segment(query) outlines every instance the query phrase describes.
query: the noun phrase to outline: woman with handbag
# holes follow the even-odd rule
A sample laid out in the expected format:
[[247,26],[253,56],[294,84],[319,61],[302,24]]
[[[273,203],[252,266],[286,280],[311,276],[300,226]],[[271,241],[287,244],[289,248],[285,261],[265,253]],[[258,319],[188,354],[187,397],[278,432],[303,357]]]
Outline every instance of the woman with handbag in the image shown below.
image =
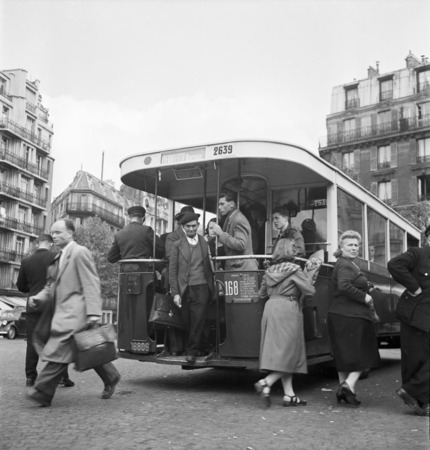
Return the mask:
[[[305,406],[307,402],[299,398],[293,390],[292,379],[293,373],[307,373],[307,366],[304,336],[301,296],[313,295],[316,289],[313,287],[314,273],[303,271],[299,265],[289,262],[282,262],[282,258],[278,258],[277,263],[270,266],[265,272],[259,292],[259,298],[264,299],[269,297],[264,309],[261,326],[260,365],[260,370],[269,374],[254,385],[256,391],[260,396],[265,406],[269,407],[271,403],[270,394],[271,387],[277,380],[282,379],[284,393],[283,406]],[[283,247],[286,259],[290,261],[294,258],[296,252],[293,239],[284,239]]]
[[335,265],[332,279],[334,296],[328,310],[328,329],[340,384],[336,395],[338,404],[343,401],[348,405],[356,407],[361,404],[355,393],[355,386],[363,371],[379,365],[380,360],[375,328],[372,322],[371,310],[369,306],[373,304],[372,297],[367,293],[368,281],[354,261],[358,255],[361,242],[361,235],[352,229],[343,233],[339,240],[338,249],[334,254],[338,259]]

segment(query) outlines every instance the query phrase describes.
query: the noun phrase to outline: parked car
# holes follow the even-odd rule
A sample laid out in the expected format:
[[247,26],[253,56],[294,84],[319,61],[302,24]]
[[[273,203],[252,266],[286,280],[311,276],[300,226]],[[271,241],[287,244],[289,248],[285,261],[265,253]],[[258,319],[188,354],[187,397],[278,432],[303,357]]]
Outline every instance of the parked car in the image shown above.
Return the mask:
[[12,310],[0,312],[0,335],[6,336],[9,339],[14,339],[18,336],[26,336],[26,324],[25,307],[17,307]]

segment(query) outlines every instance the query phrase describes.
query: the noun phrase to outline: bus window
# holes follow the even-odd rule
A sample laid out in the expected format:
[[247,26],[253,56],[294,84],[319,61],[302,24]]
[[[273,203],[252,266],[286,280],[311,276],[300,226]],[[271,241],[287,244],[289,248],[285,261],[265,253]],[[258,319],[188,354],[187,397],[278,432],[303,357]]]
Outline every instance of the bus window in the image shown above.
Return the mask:
[[368,222],[368,243],[369,261],[374,262],[381,265],[385,265],[387,261],[386,258],[386,249],[385,245],[386,241],[386,219],[379,214],[372,210],[373,209],[368,208],[368,212],[367,216]]
[[[322,187],[278,190],[273,192],[273,202],[272,209],[278,206],[285,206],[290,212],[290,226],[301,232],[305,243],[305,249],[307,257],[316,251],[320,249],[326,250],[327,232],[327,191],[325,186]],[[278,232],[273,225],[272,234],[274,241],[277,236]]]
[[[359,233],[364,239],[363,232],[363,204],[347,193],[340,189],[338,189],[338,234],[340,238],[342,233],[348,230],[353,230]],[[363,258],[363,251],[361,246],[359,256]]]
[[401,228],[390,222],[390,259],[404,252],[404,232]]

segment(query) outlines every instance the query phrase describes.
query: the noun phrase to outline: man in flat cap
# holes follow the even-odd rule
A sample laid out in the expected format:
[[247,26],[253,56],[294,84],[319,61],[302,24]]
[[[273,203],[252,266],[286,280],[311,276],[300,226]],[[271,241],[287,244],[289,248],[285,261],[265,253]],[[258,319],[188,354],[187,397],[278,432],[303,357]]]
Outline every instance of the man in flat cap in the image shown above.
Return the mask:
[[[154,230],[149,226],[143,225],[145,218],[146,211],[144,207],[140,206],[133,206],[128,209],[128,214],[130,218],[130,223],[115,235],[114,241],[108,254],[107,258],[110,263],[115,263],[122,259],[144,259],[153,257],[153,248]],[[161,240],[156,236],[156,258],[162,258],[164,251]]]
[[199,225],[198,219],[200,215],[186,210],[179,220],[183,231],[183,236],[173,244],[170,255],[169,276],[170,287],[174,302],[181,310],[181,315],[188,332],[186,344],[186,362],[194,364],[200,350],[209,299],[213,297],[214,291],[214,283],[209,254],[208,245],[205,239],[197,233]]

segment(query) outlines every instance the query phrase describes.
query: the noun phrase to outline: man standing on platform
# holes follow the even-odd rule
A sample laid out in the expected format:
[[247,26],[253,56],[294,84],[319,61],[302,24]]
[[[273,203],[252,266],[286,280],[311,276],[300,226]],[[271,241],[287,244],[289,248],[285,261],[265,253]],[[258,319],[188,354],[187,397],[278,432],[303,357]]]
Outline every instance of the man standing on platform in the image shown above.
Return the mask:
[[[143,206],[133,206],[128,209],[128,214],[130,218],[130,223],[116,234],[112,246],[108,253],[107,258],[110,263],[115,263],[122,259],[141,259],[152,258],[154,255],[153,248],[154,232],[151,227],[143,224],[145,220],[146,210]],[[155,258],[161,258],[164,253],[163,243],[160,238],[156,237],[156,241]]]
[[169,267],[169,281],[174,303],[181,309],[181,315],[188,332],[188,337],[186,345],[186,362],[194,364],[201,348],[208,304],[214,293],[213,276],[209,257],[208,245],[205,239],[197,233],[199,225],[198,219],[200,215],[189,212],[185,212],[180,221],[184,234],[182,238],[174,243],[171,251]]
[[[41,291],[45,285],[47,280],[47,268],[56,255],[52,250],[53,244],[53,238],[48,234],[41,234],[38,240],[38,247],[33,254],[23,259],[21,265],[16,285],[19,291],[28,294],[26,312],[27,338],[25,367],[26,379],[26,385],[29,387],[33,386],[37,377],[37,366],[39,358],[33,344],[33,332],[42,313],[29,305],[29,297],[35,295]],[[69,387],[74,386],[74,382],[69,378],[66,366],[65,372],[59,384]]]
[[[244,215],[238,210],[234,193],[220,193],[218,207],[223,220],[223,227],[215,223],[210,223],[209,232],[210,236],[217,236],[219,241],[224,246],[224,256],[253,255],[252,242],[252,235],[250,223]],[[232,259],[226,261],[225,270],[257,270],[258,266],[255,259]]]

